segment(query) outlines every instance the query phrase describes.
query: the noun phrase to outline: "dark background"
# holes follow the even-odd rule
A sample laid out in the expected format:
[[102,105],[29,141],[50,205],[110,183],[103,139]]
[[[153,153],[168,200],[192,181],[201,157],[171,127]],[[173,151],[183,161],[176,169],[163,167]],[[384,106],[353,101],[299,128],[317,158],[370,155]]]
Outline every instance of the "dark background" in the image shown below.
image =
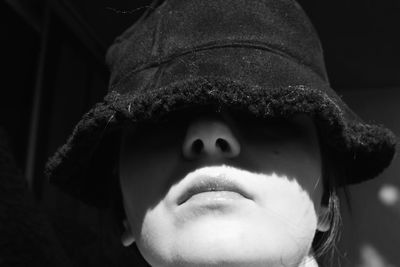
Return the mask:
[[[83,227],[90,227],[97,215],[95,211],[70,198],[48,184],[43,175],[43,169],[46,159],[64,142],[83,113],[103,97],[107,89],[108,71],[104,64],[104,53],[116,36],[137,20],[149,4],[149,0],[2,0],[0,4],[2,77],[2,92],[0,100],[0,124],[8,133],[17,162],[25,176],[38,204],[48,213],[76,220]],[[301,0],[301,4],[313,22],[322,40],[328,72],[332,85],[356,113],[368,122],[383,124],[400,136],[400,0],[363,0],[341,1]],[[352,211],[343,204],[343,226],[342,237],[338,247],[342,266],[378,267],[400,266],[400,161],[397,156],[391,166],[378,179],[349,188]],[[385,197],[392,197],[392,202],[381,201]]]

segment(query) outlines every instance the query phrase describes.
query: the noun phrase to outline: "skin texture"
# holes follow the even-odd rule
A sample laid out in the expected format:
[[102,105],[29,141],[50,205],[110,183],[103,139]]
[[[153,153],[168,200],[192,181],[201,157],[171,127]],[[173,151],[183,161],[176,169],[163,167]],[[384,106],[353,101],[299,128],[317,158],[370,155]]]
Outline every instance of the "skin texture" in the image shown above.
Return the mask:
[[[320,205],[323,191],[321,157],[316,128],[311,119],[303,115],[299,115],[288,121],[272,122],[261,121],[245,115],[222,112],[217,114],[195,114],[190,116],[171,118],[168,122],[155,125],[143,125],[127,130],[122,137],[119,170],[124,207],[127,217],[125,237],[129,237],[126,246],[134,240],[142,255],[151,266],[304,266],[310,259],[311,244],[317,229],[327,230],[326,226],[318,224],[318,216],[326,211],[326,207]],[[248,194],[248,198],[239,198],[216,205],[206,205],[202,202],[189,201],[180,205],[178,200],[189,180],[198,175],[222,176],[235,179]]]

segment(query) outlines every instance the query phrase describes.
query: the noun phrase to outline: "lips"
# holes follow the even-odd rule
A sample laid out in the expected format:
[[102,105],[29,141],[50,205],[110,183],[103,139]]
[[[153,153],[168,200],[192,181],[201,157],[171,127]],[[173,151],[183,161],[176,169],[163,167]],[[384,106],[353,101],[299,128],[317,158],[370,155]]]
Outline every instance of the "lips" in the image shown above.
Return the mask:
[[188,174],[182,181],[184,185],[182,192],[179,196],[177,202],[178,205],[182,205],[184,203],[193,196],[197,194],[213,191],[223,191],[234,192],[239,194],[245,198],[251,199],[249,195],[244,188],[241,181],[235,176],[223,171],[228,167],[224,166],[225,167],[208,167],[200,169]]

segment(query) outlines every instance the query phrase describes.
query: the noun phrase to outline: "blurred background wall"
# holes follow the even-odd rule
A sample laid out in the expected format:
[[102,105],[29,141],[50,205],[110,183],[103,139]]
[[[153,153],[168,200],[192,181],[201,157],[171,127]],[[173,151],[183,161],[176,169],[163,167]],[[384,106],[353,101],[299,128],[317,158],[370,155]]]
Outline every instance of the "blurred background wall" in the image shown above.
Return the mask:
[[[43,168],[46,160],[66,139],[81,115],[102,98],[107,89],[108,72],[104,62],[104,53],[114,38],[141,16],[151,2],[147,0],[134,1],[118,0],[1,0],[0,5],[0,20],[3,70],[2,75],[2,95],[0,99],[0,124],[8,133],[18,164],[23,171],[37,202],[55,220],[62,220],[64,224],[71,225],[71,234],[79,238],[80,233],[94,228],[98,215],[96,211],[72,199],[47,183],[43,175]],[[400,15],[400,2],[395,0],[369,0],[333,1],[301,0],[301,4],[312,20],[321,38],[325,52],[327,66],[332,85],[355,112],[366,121],[385,125],[400,136]],[[376,180],[347,188],[350,193],[349,205],[343,204],[343,226],[342,237],[338,246],[342,266],[377,267],[400,266],[400,158],[396,157],[391,166]]]

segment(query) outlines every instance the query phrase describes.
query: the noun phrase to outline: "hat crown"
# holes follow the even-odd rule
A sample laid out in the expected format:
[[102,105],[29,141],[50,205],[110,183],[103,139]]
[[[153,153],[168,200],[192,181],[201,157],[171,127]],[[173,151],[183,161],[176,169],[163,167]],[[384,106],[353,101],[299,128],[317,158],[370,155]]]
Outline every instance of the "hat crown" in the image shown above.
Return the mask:
[[289,0],[167,0],[147,17],[135,24],[121,35],[110,48],[107,54],[107,62],[111,69],[110,90],[117,84],[128,76],[138,74],[143,70],[167,63],[172,58],[206,49],[229,47],[246,47],[271,51],[307,67],[320,77],[324,81],[328,82],[320,41],[311,23],[303,10],[295,1]]
[[108,52],[107,61],[111,68],[110,91],[102,102],[96,104],[81,120],[68,140],[47,163],[46,172],[49,178],[62,189],[93,205],[106,208],[110,203],[109,191],[114,185],[113,160],[118,159],[118,142],[122,128],[127,126],[127,122],[137,124],[157,121],[172,113],[189,113],[195,109],[199,112],[226,109],[243,112],[263,119],[286,118],[299,113],[311,116],[317,123],[324,141],[324,151],[341,170],[335,179],[338,185],[353,184],[373,178],[389,165],[395,153],[396,139],[392,132],[380,126],[366,124],[353,113],[330,86],[327,78],[319,39],[303,10],[293,0],[166,0],[161,6],[141,19],[116,40]]

